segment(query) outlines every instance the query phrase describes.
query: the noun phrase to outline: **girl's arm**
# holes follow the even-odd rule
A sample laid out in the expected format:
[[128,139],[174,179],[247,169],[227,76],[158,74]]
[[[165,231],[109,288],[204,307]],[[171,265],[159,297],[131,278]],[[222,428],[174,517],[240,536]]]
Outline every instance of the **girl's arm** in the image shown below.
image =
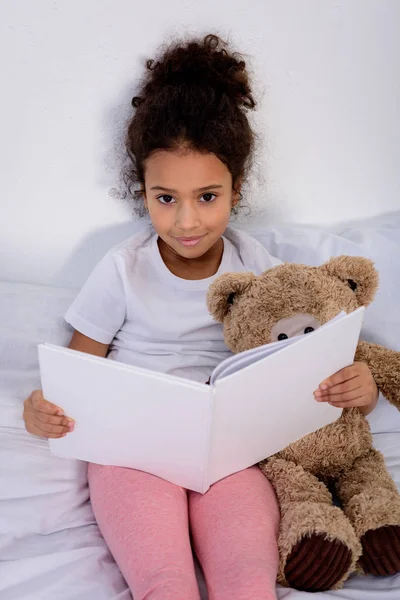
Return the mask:
[[[25,427],[29,433],[40,437],[49,438],[57,438],[65,436],[68,432],[73,431],[74,423],[70,417],[65,416],[62,408],[55,405],[44,398],[41,390],[34,390],[24,402],[23,418],[25,422]],[[69,348],[97,356],[106,357],[109,348],[109,344],[104,344],[96,341],[84,335],[77,331],[75,331],[69,344]]]
[[83,352],[97,356],[104,357],[106,356],[109,348],[109,344],[104,344],[96,341],[90,338],[75,330],[68,347],[71,349],[77,350]]

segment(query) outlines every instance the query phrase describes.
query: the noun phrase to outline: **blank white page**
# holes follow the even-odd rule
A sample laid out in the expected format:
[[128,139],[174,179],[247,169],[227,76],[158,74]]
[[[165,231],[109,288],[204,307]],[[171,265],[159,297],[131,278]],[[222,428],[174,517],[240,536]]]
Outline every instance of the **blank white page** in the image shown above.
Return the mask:
[[57,455],[107,465],[123,466],[145,471],[192,490],[204,492],[204,475],[210,427],[212,393],[209,386],[137,368],[75,351],[46,344],[39,346],[39,356],[44,396],[64,409],[66,414],[76,421],[75,431],[62,438],[50,441],[51,450]]
[[313,393],[324,379],[353,362],[362,324],[364,312],[362,308],[306,336],[301,340],[217,382],[214,387],[214,411],[207,479],[210,485],[221,478],[257,463],[281,450],[289,444],[333,421],[340,416],[341,411],[326,403],[316,403]]

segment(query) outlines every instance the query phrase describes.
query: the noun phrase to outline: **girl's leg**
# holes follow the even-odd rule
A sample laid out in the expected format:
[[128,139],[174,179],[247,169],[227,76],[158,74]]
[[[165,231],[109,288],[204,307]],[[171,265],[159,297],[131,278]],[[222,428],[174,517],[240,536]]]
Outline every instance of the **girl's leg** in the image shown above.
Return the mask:
[[189,492],[189,510],[194,546],[205,576],[210,600],[276,600],[276,580],[278,565],[278,553],[277,542],[279,518],[279,511],[276,498],[272,486],[256,466],[219,481],[203,496],[193,492]]
[[91,499],[95,515],[102,533],[117,563],[131,590],[134,600],[176,600],[180,598],[187,600],[199,600],[199,593],[195,575],[194,566],[188,528],[188,512],[186,491],[163,480],[142,472],[129,469],[90,464],[88,473]]

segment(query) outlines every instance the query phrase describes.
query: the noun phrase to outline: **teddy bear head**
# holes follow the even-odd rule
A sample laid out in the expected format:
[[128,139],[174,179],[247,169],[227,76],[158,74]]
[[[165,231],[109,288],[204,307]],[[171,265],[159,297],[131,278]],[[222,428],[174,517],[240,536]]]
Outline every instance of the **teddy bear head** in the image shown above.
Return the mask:
[[223,323],[225,343],[235,353],[250,349],[264,344],[311,332],[342,312],[348,313],[362,306],[366,306],[373,301],[378,285],[378,274],[371,261],[362,257],[339,256],[318,267],[287,263],[275,267],[257,276],[252,273],[226,273],[217,278],[210,286],[207,297],[208,309],[215,320]]

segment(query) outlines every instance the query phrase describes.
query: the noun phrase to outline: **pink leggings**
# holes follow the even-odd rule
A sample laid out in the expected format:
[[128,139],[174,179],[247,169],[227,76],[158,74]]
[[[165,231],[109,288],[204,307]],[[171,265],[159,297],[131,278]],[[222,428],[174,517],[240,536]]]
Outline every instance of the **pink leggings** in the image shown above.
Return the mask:
[[254,467],[231,476],[217,483],[204,495],[190,492],[146,473],[128,469],[89,464],[89,485],[94,512],[102,533],[131,590],[134,600],[199,600],[200,596],[195,574],[189,527],[194,548],[204,573],[210,600],[276,600],[275,584],[278,563],[277,536],[279,513],[274,491],[259,469]]

